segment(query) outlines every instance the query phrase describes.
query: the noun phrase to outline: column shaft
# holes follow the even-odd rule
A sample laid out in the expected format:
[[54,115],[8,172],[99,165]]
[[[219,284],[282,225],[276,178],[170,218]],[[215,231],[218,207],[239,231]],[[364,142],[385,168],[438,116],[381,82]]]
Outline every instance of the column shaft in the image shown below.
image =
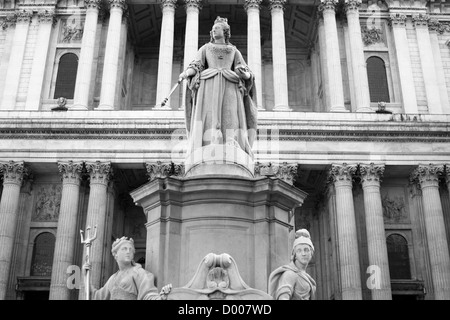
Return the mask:
[[80,54],[77,72],[75,89],[74,94],[74,102],[71,109],[87,110],[89,102],[89,93],[91,86],[92,71],[93,65],[95,46],[97,26],[100,0],[85,0],[87,8]]
[[115,104],[114,106],[117,84],[117,79],[119,60],[119,54],[121,43],[122,16],[125,5],[125,0],[113,0],[109,2],[111,4],[107,38],[105,50],[105,55],[103,68],[101,92],[99,105],[97,109],[108,110],[115,110]]
[[423,205],[425,220],[425,226],[429,251],[432,277],[436,300],[450,300],[450,257],[448,249],[448,245],[446,235],[445,224],[439,191],[439,184],[438,175],[443,173],[443,166],[436,166],[431,164],[429,165],[421,165],[414,171],[413,175],[419,180],[422,191],[423,199]]
[[411,61],[405,25],[406,23],[406,16],[399,14],[391,15],[392,30],[395,44],[395,50],[400,78],[400,85],[403,102],[403,108],[405,113],[418,113],[417,101],[415,91],[414,78],[412,72]]
[[29,86],[25,108],[27,110],[38,110],[40,106],[46,63],[54,17],[54,11],[43,10],[38,13],[39,19],[39,27],[37,39],[37,43],[34,54],[32,68],[30,77]]
[[0,163],[0,169],[3,173],[3,189],[0,204],[0,300],[4,300],[6,296],[12,259],[18,213],[20,192],[21,185],[23,180],[24,166],[22,162],[11,162],[7,163]]
[[327,58],[326,43],[324,22],[322,18],[318,16],[318,33],[320,52],[320,60],[321,82],[320,86],[322,94],[322,102],[321,111],[328,111],[331,104],[330,91],[328,90],[329,86],[328,74],[327,67],[328,63],[327,62]]
[[356,170],[356,166],[350,166],[345,164],[341,166],[333,165],[330,173],[334,176],[335,181],[334,183],[336,195],[336,208],[338,235],[339,257],[340,272],[342,289],[342,300],[362,300],[360,268],[355,213],[353,200],[352,185],[352,176]]
[[13,110],[15,107],[18,91],[22,66],[26,45],[27,38],[32,15],[33,15],[32,11],[26,11],[24,10],[17,13],[17,20],[8,67],[6,75],[4,75],[7,80],[5,83],[0,109],[7,110]]
[[353,77],[352,86],[354,90],[356,112],[372,112],[370,105],[370,98],[366,64],[364,56],[358,7],[361,3],[361,0],[346,0],[346,6],[348,26],[348,31],[351,59],[351,65]]
[[274,96],[274,111],[290,111],[288,100],[288,82],[287,71],[286,48],[284,24],[284,15],[283,11],[286,0],[271,0],[270,5],[272,25],[272,48],[273,70]]
[[380,274],[375,274],[377,284],[370,283],[375,286],[368,288],[371,289],[373,300],[392,300],[392,295],[390,282],[389,265],[382,207],[380,188],[380,178],[384,171],[384,165],[376,166],[372,164],[370,165],[361,165],[360,169],[362,176],[362,182],[364,197],[364,206],[366,221],[367,240],[368,244],[369,262],[370,266],[375,266],[380,269]]
[[330,91],[330,104],[327,110],[333,112],[345,112],[344,99],[340,55],[335,12],[335,5],[337,4],[337,0],[321,0],[320,10],[322,11],[324,23],[324,29],[326,57],[326,61],[327,65],[325,67],[327,73],[328,83],[328,88],[325,89]]
[[245,6],[247,13],[248,18],[247,25],[248,40],[247,49],[248,64],[255,77],[257,99],[258,109],[263,109],[262,86],[262,67],[261,44],[260,17],[260,4],[263,0],[247,0]]
[[168,96],[172,86],[172,73],[173,57],[174,35],[174,24],[176,0],[164,0],[162,3],[162,11],[163,13],[160,40],[158,70],[156,99],[155,108],[159,108],[170,109],[170,99],[163,108],[161,105],[162,101]]
[[49,299],[52,300],[70,300],[70,291],[67,285],[67,268],[74,263],[74,250],[76,241],[79,240],[77,233],[76,226],[78,210],[80,187],[80,176],[82,167],[82,163],[75,163],[71,162],[65,163],[60,162],[58,165],[59,170],[63,176],[62,191],[60,208],[60,212],[58,220],[57,234],[56,238]]

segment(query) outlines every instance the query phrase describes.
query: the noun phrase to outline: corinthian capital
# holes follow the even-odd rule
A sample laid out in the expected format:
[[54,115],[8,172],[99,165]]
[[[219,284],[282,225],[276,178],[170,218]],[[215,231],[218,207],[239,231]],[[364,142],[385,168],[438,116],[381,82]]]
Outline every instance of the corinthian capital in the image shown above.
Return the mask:
[[391,14],[390,17],[390,24],[394,26],[405,26],[406,22],[406,15],[398,13],[394,14]]
[[161,9],[164,10],[165,8],[176,9],[176,6],[177,0],[162,0],[161,3]]
[[263,0],[245,0],[244,9],[247,11],[252,8],[260,10],[260,5],[262,1]]
[[16,12],[17,22],[18,23],[30,23],[33,15],[33,11],[31,10],[19,10]]
[[320,12],[329,11],[333,11],[333,13],[336,9],[336,7],[339,2],[338,0],[320,0],[320,4],[318,8]]
[[269,10],[272,11],[278,9],[283,10],[285,9],[284,5],[285,7],[286,0],[269,0]]
[[444,165],[439,165],[429,164],[427,165],[419,165],[412,173],[410,177],[410,181],[414,183],[418,181],[420,183],[421,187],[428,186],[429,183],[433,185],[438,186],[439,180],[439,175],[442,175],[444,172]]
[[351,164],[343,163],[342,165],[340,164],[332,164],[332,166],[329,172],[329,176],[332,182],[343,181],[352,181],[353,177],[355,174],[357,169],[357,165],[355,164]]
[[110,8],[110,9],[115,8],[121,9],[124,10],[127,8],[126,0],[108,0]]
[[12,161],[8,161],[10,162],[0,162],[0,171],[3,175],[4,184],[16,184],[20,186],[21,186],[22,183],[24,178],[28,173],[27,169],[24,165],[23,161],[16,162]]
[[113,172],[112,170],[111,163],[109,162],[103,162],[98,161],[94,162],[87,162],[85,163],[86,169],[89,174],[90,178],[90,184],[94,183],[107,185],[109,181],[112,177]]
[[84,0],[86,9],[95,9],[100,10],[101,6],[101,0]]
[[200,10],[202,9],[202,0],[184,0],[185,4],[185,9],[188,10],[190,8],[192,8]]
[[160,161],[155,162],[157,163],[145,163],[146,166],[148,178],[149,181],[153,181],[157,178],[166,178],[170,176],[183,176],[185,172],[184,171],[184,164],[175,164],[172,162],[168,163],[164,163]]
[[362,181],[363,185],[369,182],[374,182],[379,183],[384,173],[385,168],[384,164],[381,164],[377,165],[373,163],[369,163],[371,164],[360,164],[359,167]]
[[358,12],[359,10],[359,8],[362,2],[362,0],[345,0],[344,4],[345,8],[345,10],[347,13],[351,13]]
[[39,23],[49,23],[53,24],[55,21],[55,12],[52,10],[40,10],[38,13],[38,17]]
[[417,14],[419,15],[414,15],[412,19],[415,27],[428,27],[428,25],[430,18],[428,15],[422,14]]
[[83,163],[81,162],[74,162],[72,161],[64,162],[60,161],[62,162],[58,162],[58,169],[61,174],[63,181],[63,183],[70,183],[79,184],[81,178],[81,174],[83,167]]
[[9,27],[15,25],[17,18],[16,14],[15,13],[11,13],[4,17],[4,18],[0,25],[0,27],[4,30],[5,30]]

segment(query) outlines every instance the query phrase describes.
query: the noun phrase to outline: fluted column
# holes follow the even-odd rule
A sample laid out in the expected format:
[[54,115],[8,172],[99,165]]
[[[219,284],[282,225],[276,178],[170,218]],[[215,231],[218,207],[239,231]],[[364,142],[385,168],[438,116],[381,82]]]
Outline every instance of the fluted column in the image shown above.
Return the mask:
[[81,172],[83,166],[83,162],[76,162],[70,161],[68,162],[58,162],[58,168],[62,176],[62,191],[55,247],[49,298],[51,300],[69,300],[70,296],[70,291],[67,286],[67,268],[74,263],[74,250],[76,241],[78,240],[76,227],[79,199]]
[[399,13],[390,15],[390,22],[392,26],[393,36],[395,44],[395,51],[399,70],[400,84],[403,102],[403,108],[405,113],[418,113],[417,101],[415,91],[414,78],[412,72],[411,62],[409,48],[406,31],[406,16]]
[[102,242],[105,232],[106,224],[105,226],[107,203],[107,189],[112,173],[112,168],[110,162],[98,162],[86,162],[85,165],[90,178],[90,189],[86,224],[85,229],[89,226],[91,227],[91,231],[93,231],[94,226],[97,226],[97,242],[94,242],[91,248],[91,262],[92,266],[91,271],[91,284],[98,289],[102,284],[100,282],[102,274],[102,261],[105,248]]
[[449,163],[445,165],[445,181],[447,185],[447,189],[449,193],[449,197],[450,195],[450,163]]
[[285,33],[284,26],[284,6],[287,0],[270,0],[269,4],[269,8],[271,12],[272,28],[272,48],[273,70],[274,96],[274,111],[289,111],[288,94],[287,66]]
[[[186,25],[185,38],[184,55],[183,70],[186,70],[190,63],[194,60],[196,53],[198,50],[198,44],[199,22],[199,13],[202,7],[201,0],[184,0],[186,4],[185,6],[186,12]],[[182,84],[183,88],[182,91],[182,95],[181,109],[185,109],[186,95],[187,81],[183,81]],[[157,103],[161,103],[161,101],[157,101]]]
[[336,196],[336,207],[339,253],[339,261],[342,291],[342,300],[361,300],[362,298],[360,269],[356,223],[354,206],[352,188],[352,178],[358,166],[345,164],[339,165],[333,164],[330,171],[330,176],[334,184]]
[[0,171],[3,175],[3,189],[0,204],[0,300],[4,300],[6,295],[13,252],[13,249],[18,213],[20,190],[26,169],[23,162],[15,162],[11,161],[6,163],[4,162],[0,163]]
[[436,165],[430,164],[428,165],[419,165],[412,174],[411,179],[419,182],[422,190],[423,200],[423,205],[425,220],[425,226],[427,238],[435,297],[436,300],[450,300],[450,260],[443,213],[439,191],[439,175],[443,174],[444,169],[444,165]]
[[435,20],[429,20],[429,33],[435,67],[436,76],[438,85],[442,110],[444,114],[450,114],[450,106],[449,95],[448,95],[444,68],[440,48],[439,41],[438,32],[441,32],[440,25],[439,21]]
[[380,287],[370,288],[373,300],[392,300],[392,295],[390,282],[389,265],[386,240],[384,225],[383,213],[380,189],[380,180],[384,173],[385,165],[376,165],[372,163],[368,165],[360,164],[361,177],[364,196],[365,221],[366,225],[368,247],[369,259],[369,265],[373,265],[379,267],[380,273]]
[[363,48],[360,23],[359,10],[362,0],[345,0],[345,7],[348,24],[348,31],[351,59],[351,65],[353,77],[353,83],[351,84],[354,90],[356,110],[356,112],[372,112],[370,105],[370,97],[368,81],[367,71]]
[[257,99],[258,109],[263,109],[262,86],[262,67],[261,44],[260,15],[260,5],[263,0],[246,0],[244,6],[248,16],[247,27],[248,40],[247,45],[247,61],[251,71],[255,74],[255,78]]
[[37,38],[37,45],[34,52],[32,68],[30,77],[29,86],[25,108],[27,110],[38,110],[40,106],[46,63],[50,40],[51,33],[54,20],[54,11],[50,10],[42,10],[38,12],[39,28]]
[[428,110],[430,114],[442,114],[443,112],[440,99],[440,95],[436,72],[434,59],[428,27],[429,16],[420,14],[413,16],[413,23],[415,27],[419,51],[426,94],[427,98]]
[[12,110],[15,108],[17,95],[18,93],[20,78],[28,33],[30,24],[33,14],[32,10],[20,10],[16,12],[16,25],[15,30],[8,67],[6,75],[2,75],[7,79],[4,87],[0,109],[1,110]]
[[80,54],[78,65],[75,88],[74,95],[74,101],[73,106],[69,109],[74,110],[87,110],[89,102],[89,93],[91,86],[92,70],[94,58],[96,35],[99,10],[101,5],[101,0],[85,0],[86,13]]
[[321,81],[322,103],[320,111],[328,111],[331,105],[330,91],[328,90],[329,86],[327,64],[327,59],[326,42],[324,22],[321,13],[318,12],[317,17],[317,28],[320,53],[320,61]]
[[97,109],[102,110],[114,110],[115,108],[114,104],[117,85],[117,78],[119,62],[119,55],[121,43],[122,16],[123,12],[126,8],[126,0],[109,0],[110,8],[110,13],[107,38],[105,50],[105,55],[103,67],[102,81],[100,98],[100,102]]
[[174,35],[174,25],[176,4],[177,0],[162,0],[161,4],[163,17],[162,18],[162,22],[160,40],[158,69],[157,86],[157,90],[155,108],[162,109],[170,109],[170,99],[165,106],[161,107],[161,103],[168,95],[172,86],[172,73],[173,57]]
[[345,112],[344,100],[341,65],[336,20],[336,5],[338,4],[338,0],[322,0],[318,10],[322,13],[324,22],[324,33],[325,39],[326,61],[327,65],[325,67],[327,72],[328,86],[325,90],[329,90],[330,94],[330,105],[327,110],[333,112]]

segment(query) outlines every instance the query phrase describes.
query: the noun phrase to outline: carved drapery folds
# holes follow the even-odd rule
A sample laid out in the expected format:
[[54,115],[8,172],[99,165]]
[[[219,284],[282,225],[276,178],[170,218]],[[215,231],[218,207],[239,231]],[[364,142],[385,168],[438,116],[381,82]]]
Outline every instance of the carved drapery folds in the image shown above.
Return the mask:
[[184,176],[185,170],[184,164],[176,164],[172,162],[168,163],[164,163],[160,161],[155,162],[157,163],[145,163],[146,166],[148,178],[149,181],[153,181],[157,178],[166,178],[170,176]]
[[8,162],[0,162],[0,173],[3,177],[4,183],[10,183],[20,185],[22,184],[23,180],[28,174],[29,170],[25,167],[23,162],[22,161],[18,162],[10,161]]
[[278,178],[292,185],[297,176],[297,164],[288,164],[286,161],[280,164],[264,163],[255,162],[254,173],[255,178],[265,176],[269,176],[267,177],[273,176]]
[[89,174],[90,179],[90,183],[96,183],[101,184],[108,185],[108,183],[112,177],[113,173],[112,167],[110,162],[103,162],[98,161],[94,162],[87,162],[85,163],[86,169]]

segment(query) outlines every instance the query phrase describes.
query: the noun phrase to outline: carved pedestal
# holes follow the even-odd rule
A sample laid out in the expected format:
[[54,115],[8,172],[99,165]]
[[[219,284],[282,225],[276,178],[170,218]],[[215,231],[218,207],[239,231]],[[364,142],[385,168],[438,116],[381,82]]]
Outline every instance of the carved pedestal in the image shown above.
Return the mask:
[[147,220],[146,269],[156,275],[158,288],[171,282],[175,288],[186,284],[195,274],[199,261],[209,253],[227,253],[234,258],[244,281],[253,288],[267,292],[267,280],[271,271],[288,261],[291,253],[293,234],[292,208],[301,205],[307,194],[282,180],[275,178],[248,179],[236,177],[221,177],[175,178],[177,177],[157,178],[130,193],[136,203],[143,207]]

